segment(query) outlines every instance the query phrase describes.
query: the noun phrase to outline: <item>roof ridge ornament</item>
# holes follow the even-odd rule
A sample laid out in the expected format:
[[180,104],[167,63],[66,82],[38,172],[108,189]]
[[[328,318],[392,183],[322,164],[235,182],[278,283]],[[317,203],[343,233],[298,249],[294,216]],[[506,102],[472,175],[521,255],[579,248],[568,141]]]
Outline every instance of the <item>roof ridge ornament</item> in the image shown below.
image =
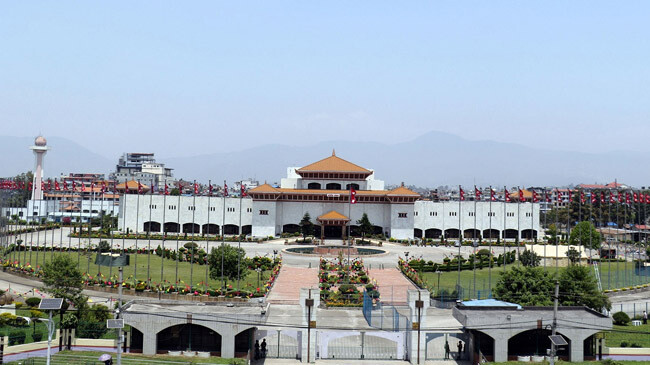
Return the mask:
[[332,156],[336,156],[335,149],[333,148],[332,152]]

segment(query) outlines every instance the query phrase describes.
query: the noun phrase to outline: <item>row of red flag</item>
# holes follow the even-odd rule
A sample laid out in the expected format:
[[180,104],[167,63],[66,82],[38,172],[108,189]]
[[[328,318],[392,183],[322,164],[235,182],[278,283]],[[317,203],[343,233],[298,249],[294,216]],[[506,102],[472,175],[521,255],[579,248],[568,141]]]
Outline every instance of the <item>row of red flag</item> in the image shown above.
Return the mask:
[[[629,191],[622,192],[618,190],[616,197],[610,189],[608,198],[604,191],[590,193],[590,203],[612,203],[630,204],[635,203],[650,204],[650,194],[641,192]],[[574,198],[574,192],[579,198],[579,203],[584,204],[588,201],[584,190],[574,191],[568,189],[567,198],[567,202],[573,202]],[[545,190],[543,198],[534,190],[532,190],[532,202],[538,202],[542,199],[548,203],[552,202],[552,196]],[[481,190],[475,187],[475,200],[480,201],[483,194]],[[489,200],[493,201],[497,201],[497,192],[490,188],[490,196]],[[526,200],[523,190],[519,188],[517,197],[521,202]],[[511,195],[506,188],[504,190],[505,202],[511,202]],[[465,201],[465,192],[460,186],[459,195],[461,201]],[[558,188],[556,192],[558,199],[562,199],[562,194]]]
[[[41,181],[41,191],[86,192],[86,186],[83,182],[79,182],[77,188],[77,181],[72,181],[70,185],[66,179],[60,183],[57,179],[53,180]],[[0,183],[0,190],[33,190],[33,182],[25,183],[24,181],[2,180]],[[104,180],[100,183],[91,182],[89,191],[93,192],[98,184],[101,188],[101,194],[105,193],[109,191],[108,186]],[[137,184],[137,194],[145,194],[145,186],[138,181]],[[195,182],[193,185],[193,194],[198,196],[201,192],[200,185]],[[242,183],[240,195],[243,197],[247,196],[246,187]],[[170,195],[170,190],[168,184],[164,184],[163,194]],[[208,187],[208,195],[212,196],[214,189],[213,185],[210,183]],[[222,192],[224,196],[228,196],[228,188],[225,182]],[[118,192],[117,185],[113,181],[112,192]],[[130,193],[132,189],[125,185],[125,189],[121,189],[126,193]],[[183,186],[181,181],[178,185],[179,191],[183,192]]]

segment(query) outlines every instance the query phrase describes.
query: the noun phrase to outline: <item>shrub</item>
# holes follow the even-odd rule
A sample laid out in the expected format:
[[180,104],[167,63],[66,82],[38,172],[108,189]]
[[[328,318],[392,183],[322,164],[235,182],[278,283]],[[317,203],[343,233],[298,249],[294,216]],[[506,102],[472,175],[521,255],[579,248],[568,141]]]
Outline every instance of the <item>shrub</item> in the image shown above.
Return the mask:
[[3,313],[1,314],[0,315],[0,326],[11,325],[13,325],[15,322],[16,316],[11,314],[12,313]]
[[356,286],[349,284],[343,284],[338,288],[338,292],[342,294],[353,294],[358,293]]
[[40,302],[41,302],[41,298],[35,297],[31,297],[27,299],[26,298],[25,304],[30,307],[35,307],[39,306]]
[[36,332],[32,334],[32,338],[34,342],[38,342],[42,340],[43,336],[44,335],[40,332]]
[[97,249],[99,252],[109,252],[110,250],[110,246],[109,242],[105,240],[101,240],[98,244]]
[[61,323],[61,327],[65,329],[69,329],[76,328],[78,323],[78,319],[76,315],[70,314],[66,314],[68,315],[65,315],[62,322]]
[[23,327],[28,325],[28,321],[24,318],[19,316],[17,317],[16,317],[14,321],[14,325],[19,327]]
[[25,341],[26,336],[26,332],[23,330],[21,330],[16,329],[9,332],[9,345],[14,345],[23,344]]
[[615,324],[620,325],[627,325],[630,321],[630,317],[624,312],[615,312],[612,317],[614,321]]
[[626,341],[621,341],[620,346],[621,347],[623,347],[624,348],[629,346],[629,343]]
[[19,309],[22,308],[23,304],[24,303],[18,302],[16,302],[14,303],[15,309]]

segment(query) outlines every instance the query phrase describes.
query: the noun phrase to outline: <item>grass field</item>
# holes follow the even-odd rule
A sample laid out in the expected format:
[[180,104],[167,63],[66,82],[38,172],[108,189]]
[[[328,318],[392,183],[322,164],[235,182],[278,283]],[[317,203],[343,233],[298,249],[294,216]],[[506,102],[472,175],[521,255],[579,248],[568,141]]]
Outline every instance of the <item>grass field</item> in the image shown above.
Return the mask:
[[614,347],[621,347],[621,342],[627,342],[628,347],[633,344],[636,344],[642,347],[650,348],[650,324],[645,324],[647,325],[635,326],[629,325],[625,326],[613,325],[613,330],[621,332],[606,332],[605,338],[607,346]]
[[[215,357],[205,358],[191,358],[176,356],[158,355],[152,356],[148,356],[137,354],[122,354],[122,365],[150,364],[155,365],[168,364],[228,364],[243,365],[247,362],[243,359],[231,359]],[[52,356],[51,365],[65,364],[98,365],[103,365],[104,363],[97,360],[104,352],[91,351],[63,351]],[[46,364],[46,357],[36,357],[31,359],[17,361],[7,363],[14,365],[37,365]],[[116,354],[112,354],[114,363],[115,363]]]
[[[179,262],[168,259],[164,259],[154,254],[130,254],[130,265],[124,268],[124,281],[132,281],[136,278],[142,281],[147,281],[147,277],[151,278],[152,283],[159,283],[164,282],[173,283],[177,282],[188,285],[192,284],[196,287],[200,282],[201,288],[205,283],[207,265],[191,264],[187,262]],[[107,281],[112,276],[117,278],[117,268],[111,268],[103,266],[101,268],[94,264],[95,254],[87,256],[76,252],[39,252],[39,265],[50,260],[53,254],[69,255],[74,261],[79,261],[79,268],[82,273],[88,272],[94,279],[100,271]],[[258,280],[257,272],[249,270],[248,275],[242,278],[240,285],[241,289],[256,288]],[[208,278],[208,283],[212,288],[221,287],[221,280]],[[260,286],[270,277],[270,271],[263,271],[260,276]],[[226,282],[236,288],[237,280]],[[36,258],[36,252],[32,252],[32,259]],[[29,251],[26,259],[29,263]],[[161,268],[163,268],[161,281]],[[24,258],[21,254],[20,259]]]
[[[650,281],[650,278],[645,277],[641,277],[634,275],[634,263],[630,262],[622,263],[611,262],[611,269],[609,263],[600,264],[600,273],[603,289],[609,289],[625,287],[646,283]],[[462,270],[460,276],[461,280],[461,284],[467,295],[472,294],[473,298],[485,298],[489,292],[491,287],[494,287],[504,269],[503,267],[493,267],[491,271],[487,268],[474,270]],[[458,278],[458,271],[442,272],[440,275],[440,288],[450,291],[454,291]],[[431,272],[421,273],[421,278],[434,288],[438,288],[438,274]],[[556,266],[546,268],[550,273],[556,273]],[[564,268],[558,267],[558,275]],[[517,264],[506,265],[506,270],[510,267]],[[476,284],[474,287],[474,276],[476,279]]]

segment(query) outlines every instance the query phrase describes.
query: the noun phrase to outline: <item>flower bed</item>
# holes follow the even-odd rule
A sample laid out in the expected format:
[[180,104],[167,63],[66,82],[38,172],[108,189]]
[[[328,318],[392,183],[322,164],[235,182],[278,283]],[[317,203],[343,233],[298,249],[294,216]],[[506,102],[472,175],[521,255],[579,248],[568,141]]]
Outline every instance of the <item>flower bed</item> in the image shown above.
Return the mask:
[[363,305],[363,290],[367,291],[372,298],[376,299],[380,296],[375,283],[371,283],[368,273],[363,264],[362,260],[356,259],[349,264],[343,258],[342,252],[336,260],[327,260],[321,257],[319,268],[319,283],[321,300],[328,307],[359,307]]

